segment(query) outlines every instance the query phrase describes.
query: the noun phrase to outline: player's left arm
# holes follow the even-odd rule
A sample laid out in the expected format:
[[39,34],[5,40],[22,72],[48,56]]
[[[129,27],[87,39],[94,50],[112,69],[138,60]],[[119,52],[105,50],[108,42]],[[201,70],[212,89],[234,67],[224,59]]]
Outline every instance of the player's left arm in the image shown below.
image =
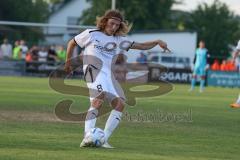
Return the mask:
[[149,41],[141,43],[137,42],[134,42],[130,48],[130,49],[134,49],[145,50],[151,49],[156,46],[158,45],[159,46],[163,49],[165,50],[163,51],[167,51],[171,52],[170,51],[167,46],[167,43],[161,40],[157,40],[153,41]]

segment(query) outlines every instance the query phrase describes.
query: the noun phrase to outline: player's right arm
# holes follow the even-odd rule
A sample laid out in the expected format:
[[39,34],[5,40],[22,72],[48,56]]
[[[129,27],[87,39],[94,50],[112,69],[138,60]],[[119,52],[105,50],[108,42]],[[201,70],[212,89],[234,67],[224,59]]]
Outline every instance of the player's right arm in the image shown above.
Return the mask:
[[86,30],[82,32],[69,41],[67,46],[67,50],[66,61],[64,70],[68,73],[70,73],[72,70],[71,64],[71,60],[70,59],[72,58],[73,50],[77,45],[82,48],[84,48],[90,43],[91,39],[90,32],[92,30],[87,29]]
[[67,51],[66,60],[65,67],[64,68],[65,72],[70,73],[72,70],[71,64],[71,60],[70,60],[72,56],[73,50],[77,44],[76,43],[74,39],[71,39],[68,43],[67,47]]

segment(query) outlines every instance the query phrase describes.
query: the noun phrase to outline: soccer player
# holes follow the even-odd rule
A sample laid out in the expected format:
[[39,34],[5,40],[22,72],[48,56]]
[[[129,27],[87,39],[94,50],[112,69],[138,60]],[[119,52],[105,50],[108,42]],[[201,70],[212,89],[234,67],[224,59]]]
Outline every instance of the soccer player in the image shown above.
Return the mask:
[[[240,40],[239,40],[235,51],[233,55],[233,62],[235,62],[238,55],[239,55],[240,51]],[[233,108],[240,108],[240,93],[239,96],[236,102],[232,104],[229,105]]]
[[[101,106],[105,100],[110,103],[113,108],[106,123],[104,131],[105,135],[105,144],[101,147],[109,148],[113,148],[108,142],[108,140],[111,135],[120,122],[124,106],[125,97],[121,89],[112,74],[112,70],[111,69],[114,64],[115,57],[120,54],[124,53],[131,49],[147,50],[152,48],[156,46],[159,46],[165,50],[168,50],[167,45],[164,41],[160,40],[149,41],[142,43],[134,42],[130,40],[124,36],[130,31],[130,26],[125,20],[122,14],[117,10],[109,10],[101,17],[97,17],[97,29],[87,29],[70,40],[67,47],[67,57],[65,67],[65,71],[70,72],[71,68],[70,59],[72,55],[73,48],[78,44],[81,48],[85,48],[83,54],[83,67],[85,78],[86,76],[87,85],[90,91],[90,103],[91,105],[88,111],[85,122],[85,133],[94,128],[97,119],[98,111]],[[84,137],[80,147],[84,147],[91,146],[87,141]]]
[[198,76],[200,76],[200,92],[203,92],[205,81],[206,75],[206,71],[208,64],[207,64],[209,56],[208,51],[205,47],[205,43],[204,41],[200,41],[199,43],[199,47],[196,51],[194,59],[194,68],[192,77],[191,86],[190,90],[188,91],[193,91],[196,83],[197,77]]

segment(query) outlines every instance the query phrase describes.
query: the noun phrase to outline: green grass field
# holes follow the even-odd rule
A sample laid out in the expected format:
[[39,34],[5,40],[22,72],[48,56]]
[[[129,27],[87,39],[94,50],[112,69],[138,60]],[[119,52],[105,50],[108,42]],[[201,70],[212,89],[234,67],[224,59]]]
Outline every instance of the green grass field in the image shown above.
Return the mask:
[[[76,160],[81,159],[88,160],[122,160],[126,159],[137,160],[196,160],[223,159],[221,160],[240,159],[240,109],[231,109],[228,104],[232,102],[237,98],[240,89],[220,88],[208,87],[204,93],[200,94],[198,89],[191,93],[186,92],[190,86],[184,85],[174,85],[174,90],[168,94],[158,97],[138,99],[136,107],[127,107],[125,112],[132,116],[132,120],[124,117],[120,125],[111,138],[110,143],[117,149],[108,150],[100,148],[79,148],[83,133],[83,122],[78,123],[59,121],[54,115],[54,108],[56,103],[64,99],[71,99],[75,101],[72,108],[72,112],[77,112],[88,108],[89,104],[87,97],[60,94],[54,91],[49,87],[47,78],[2,77],[0,77],[0,160]],[[192,119],[171,119],[171,116],[168,120],[150,119],[138,119],[136,115],[140,113],[143,116],[160,114],[165,115],[188,115]],[[107,115],[102,117],[98,121],[97,126],[103,128]],[[79,80],[72,80],[67,83],[78,85],[83,82]]]

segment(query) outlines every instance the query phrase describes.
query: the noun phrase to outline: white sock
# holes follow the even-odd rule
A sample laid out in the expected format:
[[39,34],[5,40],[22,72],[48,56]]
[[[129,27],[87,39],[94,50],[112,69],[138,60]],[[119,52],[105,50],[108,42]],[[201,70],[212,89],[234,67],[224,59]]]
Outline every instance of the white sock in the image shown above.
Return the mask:
[[122,114],[123,113],[116,110],[112,110],[106,123],[104,131],[105,135],[105,139],[107,142],[112,133],[118,125],[121,119]]
[[87,116],[86,114],[85,125],[85,133],[89,131],[90,130],[95,127],[96,122],[98,113],[98,110],[91,106],[88,111]]
[[240,94],[236,102],[238,104],[240,104]]

